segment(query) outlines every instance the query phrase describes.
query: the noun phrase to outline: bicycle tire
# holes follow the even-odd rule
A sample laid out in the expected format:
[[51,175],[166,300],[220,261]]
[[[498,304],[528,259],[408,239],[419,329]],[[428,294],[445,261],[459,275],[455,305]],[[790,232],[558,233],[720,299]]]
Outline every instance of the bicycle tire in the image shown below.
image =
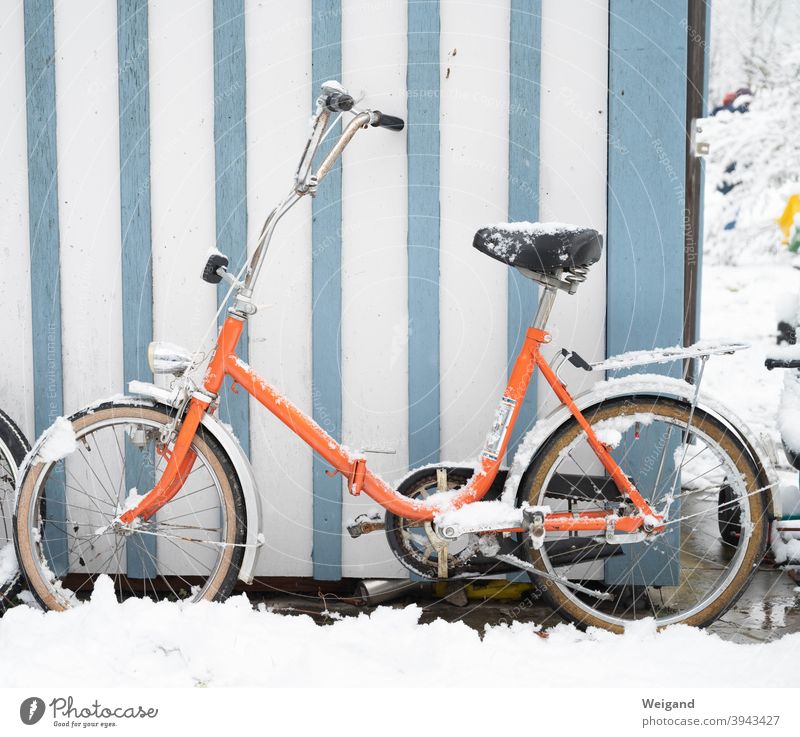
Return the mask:
[[[56,461],[31,463],[20,482],[20,490],[15,517],[15,539],[21,567],[34,598],[47,610],[65,610],[91,594],[97,577],[103,573],[112,576],[118,600],[134,596],[148,596],[157,598],[222,601],[229,595],[237,579],[243,558],[246,535],[245,508],[242,490],[230,459],[213,437],[200,426],[191,447],[198,455],[182,489],[154,518],[133,531],[118,531],[111,523],[129,497],[127,470],[138,462],[140,476],[145,466],[156,478],[165,456],[154,453],[162,428],[174,418],[174,409],[149,403],[125,401],[111,401],[69,417],[77,442],[77,451]],[[63,527],[42,515],[46,485],[59,463],[64,470]],[[64,535],[60,572],[52,571],[43,540],[46,522]],[[143,561],[144,572],[130,574],[131,550]],[[188,479],[200,469],[211,481],[211,486],[201,487],[203,476],[191,486]],[[110,464],[103,450],[117,446],[121,460]],[[182,545],[195,553],[185,553],[179,562],[165,562]],[[216,556],[205,573],[197,568],[204,557]],[[219,507],[197,508],[216,495]],[[78,486],[81,476],[93,479],[90,489]],[[218,528],[208,527],[207,519],[218,519]],[[94,450],[92,462],[96,464],[96,473],[86,457]],[[97,561],[113,546],[112,556]],[[195,571],[177,570],[181,566],[195,567]],[[55,515],[52,505],[48,502],[48,515]],[[153,542],[152,551],[146,542],[149,534]],[[189,503],[188,496],[203,494]],[[101,549],[91,560],[87,555]],[[158,455],[151,468],[146,464]],[[78,588],[70,582],[80,580]]]
[[[730,474],[722,478],[723,485],[740,473],[738,504],[746,518],[740,527],[748,532],[735,538],[735,554],[730,540],[723,540],[719,528],[719,495],[711,485],[704,487],[692,478],[688,491],[684,491],[683,468],[687,453],[685,449],[675,475],[680,481],[679,499],[686,498],[687,516],[676,519],[680,543],[671,560],[677,560],[680,583],[656,586],[635,583],[632,572],[628,592],[624,592],[625,584],[612,586],[604,582],[593,584],[598,590],[618,598],[612,613],[608,611],[611,605],[581,594],[562,583],[531,575],[541,586],[547,603],[566,620],[582,628],[594,626],[620,633],[626,628],[626,616],[636,619],[636,604],[639,600],[645,608],[638,613],[643,616],[653,614],[658,627],[680,623],[703,627],[721,617],[743,593],[765,553],[768,536],[768,518],[763,491],[759,489],[760,468],[747,447],[717,419],[681,399],[632,395],[602,402],[583,412],[592,426],[599,422],[649,414],[666,424],[683,422],[690,429],[685,437],[705,447],[692,457],[692,461],[710,448],[709,441],[717,446],[711,451],[726,456],[718,466]],[[556,478],[556,469],[574,450],[584,432],[573,418],[564,424],[538,451],[519,484],[518,500],[541,505],[556,497],[550,485]],[[683,614],[673,612],[689,594],[681,592],[683,578],[702,580],[704,567],[719,572],[715,589]],[[574,578],[605,575],[606,560],[600,561],[599,547],[593,559],[584,558],[575,566]],[[553,573],[559,567],[547,559],[546,546],[538,550],[527,545],[529,560],[541,570]],[[718,542],[708,541],[709,553],[701,558],[696,550],[684,554],[684,548],[702,535],[709,535],[712,524]],[[672,597],[672,613],[658,617],[650,588]],[[722,581],[722,562],[730,557],[736,561],[735,567]],[[712,497],[713,501],[705,513],[693,512],[691,505],[697,506]],[[636,483],[636,472],[617,459],[625,473]],[[590,575],[591,564],[604,567],[599,575],[596,567]],[[668,435],[664,442],[664,454],[671,441]],[[691,570],[690,555],[698,559]],[[689,530],[684,542],[684,526]],[[718,468],[709,466],[709,474]],[[607,547],[602,554],[610,557]],[[691,484],[700,488],[693,491]],[[588,547],[599,546],[593,542]]]
[[30,445],[21,430],[7,414],[0,410],[0,574],[0,614],[16,603],[16,598],[23,586],[23,578],[16,561],[16,556],[13,543],[13,519],[16,473],[30,449]]

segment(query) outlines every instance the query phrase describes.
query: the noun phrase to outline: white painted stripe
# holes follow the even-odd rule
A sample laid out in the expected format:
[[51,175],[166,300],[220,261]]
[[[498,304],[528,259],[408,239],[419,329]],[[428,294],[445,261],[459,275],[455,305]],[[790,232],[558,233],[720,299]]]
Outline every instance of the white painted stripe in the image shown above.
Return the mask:
[[[405,475],[408,463],[408,372],[407,247],[407,185],[406,134],[372,128],[360,132],[345,153],[343,174],[342,321],[342,393],[344,442],[353,449],[365,448],[393,450],[395,455],[367,453],[369,467],[393,482]],[[360,1],[345,4],[342,29],[343,85],[358,98],[365,90],[364,106],[406,118],[405,86],[407,9],[403,3],[385,4]],[[404,576],[407,572],[393,557],[382,534],[352,540],[345,532],[343,539],[343,576]],[[343,522],[378,506],[369,497],[353,497],[344,492]]]
[[99,0],[84,3],[79,14],[67,0],[61,0],[54,5],[55,17],[57,146],[58,157],[64,396],[64,410],[69,413],[99,398],[122,392],[122,314],[121,295],[119,141],[117,69],[116,5]]
[[483,444],[506,379],[507,286],[506,266],[490,259],[472,248],[472,237],[481,225],[506,220],[508,188],[509,1],[495,0],[488,2],[447,2],[442,5],[441,57],[442,61],[441,190],[441,362],[442,460],[474,458]]
[[152,237],[154,292],[154,340],[166,340],[196,349],[216,311],[216,290],[200,278],[209,248],[215,244],[215,198],[213,116],[213,25],[211,4],[194,0],[155,0],[149,4],[149,27]]
[[[540,220],[568,222],[595,228],[605,235],[606,228],[608,11],[607,2],[585,3],[578,14],[569,3],[544,0],[542,30],[541,157]],[[606,285],[605,246],[603,260],[591,267],[587,281],[579,287],[576,296],[559,294],[548,328],[553,336],[553,345],[545,354],[563,346],[576,350],[589,362],[605,357],[605,295]],[[594,383],[597,377],[566,365],[562,372],[573,395]],[[539,407],[552,406],[554,398],[551,388],[539,377]]]
[[[264,3],[250,0],[246,3],[248,232],[251,251],[267,213],[288,191],[308,133],[311,55],[311,0],[288,3]],[[306,198],[280,223],[254,297],[264,307],[250,323],[250,357],[253,368],[310,416],[311,412],[311,202]],[[312,519],[311,450],[255,401],[251,400],[251,442],[253,463],[261,495],[266,545],[259,555],[258,575],[311,575]]]
[[0,367],[0,405],[20,426],[30,439],[34,433],[29,250],[26,127],[26,100],[23,13],[23,3],[15,3],[6,8],[0,23],[0,95],[3,101],[3,113],[0,117],[0,259],[4,267],[0,270],[0,292],[3,296],[4,319],[0,320],[0,343],[8,348]]
[[[209,248],[215,245],[215,220],[213,34],[212,4],[193,0],[159,0],[148,5],[148,24],[150,73],[151,203],[153,272],[153,339],[170,341],[196,350],[216,312],[217,293],[214,287],[202,281],[201,276]],[[182,565],[176,548],[174,557],[162,551],[163,565],[174,567]],[[156,376],[156,383],[167,383],[170,377]],[[217,334],[212,330],[210,340]]]

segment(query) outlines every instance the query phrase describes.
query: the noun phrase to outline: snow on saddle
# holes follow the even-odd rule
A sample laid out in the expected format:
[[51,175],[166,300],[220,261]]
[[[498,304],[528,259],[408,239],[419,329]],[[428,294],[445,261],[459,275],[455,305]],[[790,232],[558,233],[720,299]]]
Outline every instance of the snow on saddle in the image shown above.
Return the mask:
[[563,280],[573,287],[579,282],[584,280],[588,267],[598,261],[602,253],[603,238],[596,230],[560,223],[542,223],[517,222],[497,224],[481,228],[474,236],[473,247],[486,254],[519,270],[525,275],[544,283]]

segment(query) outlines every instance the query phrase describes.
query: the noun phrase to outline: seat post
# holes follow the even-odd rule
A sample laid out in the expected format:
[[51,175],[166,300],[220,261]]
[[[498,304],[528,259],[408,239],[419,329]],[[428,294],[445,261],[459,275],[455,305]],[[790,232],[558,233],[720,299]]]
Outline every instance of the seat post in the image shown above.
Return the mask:
[[539,299],[538,308],[532,326],[534,329],[544,330],[548,321],[552,309],[554,304],[557,293],[557,287],[545,284],[543,293]]

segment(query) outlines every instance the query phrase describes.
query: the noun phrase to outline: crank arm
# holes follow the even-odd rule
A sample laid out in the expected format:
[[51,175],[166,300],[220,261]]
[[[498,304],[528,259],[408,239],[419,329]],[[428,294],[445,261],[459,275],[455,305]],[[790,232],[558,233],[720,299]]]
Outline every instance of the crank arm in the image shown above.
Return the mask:
[[608,600],[613,598],[610,594],[596,591],[583,586],[579,584],[568,581],[564,578],[547,573],[542,571],[532,564],[519,558],[515,555],[499,553],[493,557],[499,560],[521,569],[531,572],[540,577],[563,585],[581,593],[603,600]]

